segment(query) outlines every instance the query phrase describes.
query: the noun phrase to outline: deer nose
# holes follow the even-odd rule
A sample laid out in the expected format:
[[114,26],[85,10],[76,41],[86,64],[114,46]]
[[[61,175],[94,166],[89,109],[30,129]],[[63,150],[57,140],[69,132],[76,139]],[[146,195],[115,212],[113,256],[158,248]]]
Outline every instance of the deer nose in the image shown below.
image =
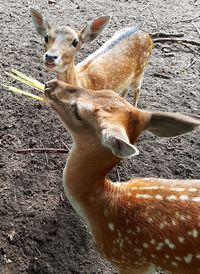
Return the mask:
[[50,62],[54,62],[57,58],[58,60],[58,55],[54,54],[54,55],[46,53],[45,54],[45,61]]

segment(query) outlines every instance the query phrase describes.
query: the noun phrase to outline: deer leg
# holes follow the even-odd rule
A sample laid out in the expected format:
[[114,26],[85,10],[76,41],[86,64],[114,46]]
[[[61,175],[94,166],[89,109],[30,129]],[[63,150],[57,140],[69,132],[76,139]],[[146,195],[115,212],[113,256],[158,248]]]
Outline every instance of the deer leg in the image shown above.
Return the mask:
[[136,108],[140,97],[140,87],[134,90],[134,102],[133,103]]
[[150,266],[138,266],[131,269],[127,269],[119,268],[119,274],[154,274],[158,273],[156,271],[156,269],[154,265]]
[[133,81],[135,82],[132,82],[131,86],[134,92],[133,98],[134,96],[134,101],[133,103],[136,108],[140,97],[140,92],[142,81],[143,74],[141,74],[138,78]]
[[128,93],[128,89],[124,89],[121,93],[121,96],[125,98],[126,97]]

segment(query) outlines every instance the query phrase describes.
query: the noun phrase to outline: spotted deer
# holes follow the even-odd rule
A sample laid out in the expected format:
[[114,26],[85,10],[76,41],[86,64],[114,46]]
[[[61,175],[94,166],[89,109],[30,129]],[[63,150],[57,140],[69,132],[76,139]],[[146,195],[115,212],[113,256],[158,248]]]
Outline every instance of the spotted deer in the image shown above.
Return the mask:
[[136,27],[128,27],[119,31],[96,51],[79,64],[75,65],[74,61],[76,55],[84,43],[91,42],[100,34],[107,24],[109,20],[110,16],[103,16],[86,24],[84,28],[78,32],[68,26],[52,27],[44,17],[35,9],[31,8],[31,16],[36,29],[39,35],[43,37],[45,44],[44,64],[48,71],[57,73],[57,78],[65,82],[81,87],[88,88],[93,90],[106,89],[112,89],[125,98],[130,86],[134,91],[134,105],[136,106],[139,99],[141,83],[145,67],[152,50],[152,40],[149,35],[140,30]]
[[123,98],[113,91],[105,90],[94,92],[88,89],[73,86],[58,80],[54,80],[46,83],[45,94],[46,100],[59,116],[65,127],[70,133],[73,139],[73,143],[64,172],[64,187],[67,197],[75,209],[86,221],[99,249],[100,253],[116,266],[121,274],[148,274],[155,273],[156,266],[176,274],[200,274],[200,180],[181,180],[150,178],[135,178],[124,183],[112,182],[106,178],[107,173],[123,158],[138,155],[138,150],[134,144],[142,132],[146,130],[160,137],[172,137],[183,134],[196,129],[200,129],[200,118],[196,116],[173,113],[143,111],[134,107]]

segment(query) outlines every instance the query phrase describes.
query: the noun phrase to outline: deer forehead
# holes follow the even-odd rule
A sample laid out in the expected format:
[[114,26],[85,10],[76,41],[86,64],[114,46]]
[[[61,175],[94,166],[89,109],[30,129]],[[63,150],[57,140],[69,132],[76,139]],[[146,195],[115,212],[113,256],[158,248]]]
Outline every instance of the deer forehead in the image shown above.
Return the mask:
[[120,108],[118,108],[112,104],[109,104],[109,102],[99,103],[99,104],[93,100],[85,100],[81,98],[77,100],[77,105],[80,113],[84,120],[89,122],[91,124],[96,128],[100,128],[104,127],[108,128],[111,124],[114,125],[118,126],[122,125],[124,128],[123,122],[120,121],[126,121],[126,114],[124,111],[120,111]]
[[95,104],[93,108],[93,112],[95,113],[98,120],[113,122],[117,122],[118,123],[121,121],[125,121],[126,119],[129,115],[129,110],[125,108],[125,106],[115,103],[107,101],[103,104],[104,103]]
[[62,38],[62,40],[72,40],[78,38],[78,33],[74,30],[71,28],[67,26],[60,26],[62,27],[58,27],[52,30],[51,29],[50,36],[51,38],[56,39],[59,37],[59,39]]

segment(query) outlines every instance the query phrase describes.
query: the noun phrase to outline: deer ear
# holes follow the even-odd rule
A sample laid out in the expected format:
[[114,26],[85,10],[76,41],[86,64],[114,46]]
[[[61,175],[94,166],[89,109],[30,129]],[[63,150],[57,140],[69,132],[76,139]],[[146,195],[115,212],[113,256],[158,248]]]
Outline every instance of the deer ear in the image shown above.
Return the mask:
[[120,127],[110,127],[112,128],[105,129],[103,130],[102,135],[102,141],[103,145],[109,148],[110,148],[114,155],[115,155],[121,158],[127,158],[129,157],[138,155],[139,153],[138,149],[133,145],[130,143],[127,135],[124,129]]
[[110,19],[110,16],[102,16],[95,20],[88,22],[84,28],[80,31],[79,37],[82,42],[83,43],[90,42],[97,38],[106,26]]
[[32,8],[30,8],[30,12],[32,19],[33,22],[35,27],[38,34],[43,37],[47,36],[49,32],[50,26],[47,20],[43,17],[41,13],[40,13],[36,10]]
[[160,137],[173,137],[187,133],[196,129],[200,129],[200,117],[197,116],[187,115],[177,113],[153,112],[149,112],[149,119],[146,125],[145,129]]

